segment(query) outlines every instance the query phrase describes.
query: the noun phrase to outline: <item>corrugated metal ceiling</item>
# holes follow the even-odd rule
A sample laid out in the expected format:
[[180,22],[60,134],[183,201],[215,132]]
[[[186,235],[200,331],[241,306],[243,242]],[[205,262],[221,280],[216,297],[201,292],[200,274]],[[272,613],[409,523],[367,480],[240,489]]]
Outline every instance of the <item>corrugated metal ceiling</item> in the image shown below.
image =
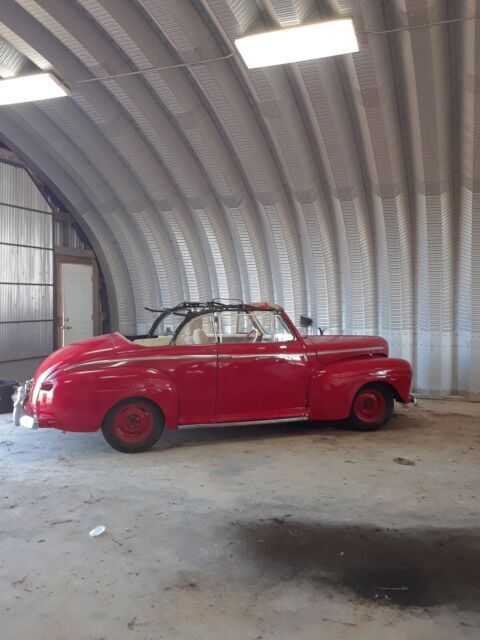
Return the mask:
[[[144,331],[151,320],[142,307],[215,296],[272,299],[284,305],[297,321],[302,312],[333,332],[380,333],[390,340],[392,352],[415,363],[417,390],[438,394],[461,393],[480,398],[480,238],[478,137],[480,133],[478,19],[474,0],[79,0],[1,0],[0,15],[0,69],[4,75],[25,67],[51,68],[72,88],[72,98],[1,109],[0,134],[39,169],[76,213],[102,263],[120,331]],[[248,71],[236,55],[224,60],[96,82],[81,82],[92,78],[225,56],[234,51],[232,39],[254,28],[291,25],[335,15],[354,17],[361,51],[353,55]],[[452,19],[460,21],[428,27],[420,26]]]

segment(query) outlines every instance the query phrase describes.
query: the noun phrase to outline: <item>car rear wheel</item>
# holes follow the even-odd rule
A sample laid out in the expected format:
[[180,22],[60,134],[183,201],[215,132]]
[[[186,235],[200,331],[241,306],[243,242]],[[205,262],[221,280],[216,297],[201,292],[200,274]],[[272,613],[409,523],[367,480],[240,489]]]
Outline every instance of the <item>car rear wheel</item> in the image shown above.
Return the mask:
[[102,427],[102,432],[106,442],[116,450],[127,453],[136,453],[148,450],[159,440],[164,428],[164,418],[158,407],[153,403],[141,398],[130,398],[116,404],[108,413],[104,420]]
[[365,431],[373,431],[379,429],[387,423],[393,412],[394,401],[392,392],[386,385],[373,383],[365,386],[358,391],[353,401],[349,421],[349,425],[356,430]]

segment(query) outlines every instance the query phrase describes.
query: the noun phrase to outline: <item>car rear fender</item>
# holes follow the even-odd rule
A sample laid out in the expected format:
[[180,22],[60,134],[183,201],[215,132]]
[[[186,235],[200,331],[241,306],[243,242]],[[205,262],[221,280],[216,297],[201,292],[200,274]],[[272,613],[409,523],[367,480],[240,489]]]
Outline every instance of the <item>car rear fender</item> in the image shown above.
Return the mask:
[[371,357],[337,362],[317,369],[311,377],[308,394],[309,417],[313,420],[341,420],[347,418],[350,413],[353,400],[359,389],[367,384],[376,382],[385,384],[390,387],[395,398],[401,402],[409,403],[410,399],[409,393],[411,384],[412,374],[411,366],[406,360],[382,357]]
[[179,398],[175,384],[166,373],[150,368],[130,366],[104,366],[81,364],[53,374],[50,379],[54,384],[52,392],[48,394],[40,394],[36,407],[41,423],[50,424],[67,431],[95,431],[101,427],[104,419],[110,409],[119,402],[130,397],[144,398],[156,404],[164,414],[166,426],[172,429],[177,427],[179,414]]
[[[144,398],[153,402],[159,407],[163,414],[165,419],[165,426],[172,429],[178,427],[179,407],[179,399],[177,389],[173,381],[166,373],[150,369],[146,372],[144,368],[128,367],[122,368],[122,376],[118,378],[115,385],[111,390],[111,397],[112,401],[110,406],[103,416],[102,421],[108,411],[115,404],[123,400],[131,397]],[[100,383],[104,384],[103,379]]]

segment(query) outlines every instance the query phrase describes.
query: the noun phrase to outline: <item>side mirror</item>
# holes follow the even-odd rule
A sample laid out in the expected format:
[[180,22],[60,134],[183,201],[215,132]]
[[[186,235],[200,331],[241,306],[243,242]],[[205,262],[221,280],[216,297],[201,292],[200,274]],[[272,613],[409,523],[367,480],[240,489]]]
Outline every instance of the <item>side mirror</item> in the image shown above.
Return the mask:
[[303,328],[308,328],[312,325],[313,321],[312,318],[306,317],[308,316],[301,315],[300,318],[300,326]]

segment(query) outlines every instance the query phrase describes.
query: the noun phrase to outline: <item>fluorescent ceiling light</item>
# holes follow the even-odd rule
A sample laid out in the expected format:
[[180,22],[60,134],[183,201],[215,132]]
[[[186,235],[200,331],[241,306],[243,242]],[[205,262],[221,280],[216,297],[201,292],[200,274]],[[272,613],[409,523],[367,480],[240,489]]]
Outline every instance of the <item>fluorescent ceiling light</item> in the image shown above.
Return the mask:
[[68,91],[52,73],[39,73],[37,74],[29,75],[0,80],[0,106],[3,105],[28,102],[61,97],[69,95]]
[[337,19],[339,20],[328,21],[296,27],[287,28],[243,37],[234,41],[248,68],[256,68],[309,60],[358,51],[358,44],[355,33],[352,19]]

